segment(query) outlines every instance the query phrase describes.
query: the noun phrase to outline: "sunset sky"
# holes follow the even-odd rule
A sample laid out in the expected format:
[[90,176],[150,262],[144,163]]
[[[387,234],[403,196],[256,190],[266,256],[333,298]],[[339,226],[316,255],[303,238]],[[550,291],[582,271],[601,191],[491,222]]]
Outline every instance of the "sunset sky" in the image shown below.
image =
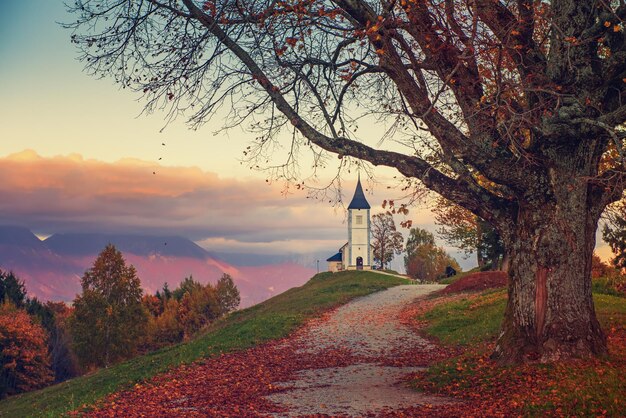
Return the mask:
[[[134,232],[183,235],[214,251],[278,254],[288,252],[303,253],[328,250],[329,256],[345,241],[344,209],[332,207],[328,202],[309,199],[301,192],[284,196],[280,184],[266,185],[264,173],[252,171],[238,160],[253,135],[240,128],[215,135],[221,126],[219,117],[197,131],[189,130],[182,118],[165,127],[163,114],[140,115],[143,105],[136,94],[121,90],[109,79],[97,79],[86,74],[69,39],[71,33],[58,24],[72,19],[59,0],[0,1],[0,75],[3,83],[0,92],[0,196],[0,224],[20,224],[43,236],[56,232],[87,231]],[[389,170],[375,171],[378,182],[368,194],[373,214],[382,210],[380,204],[383,199],[398,197],[398,192],[386,188],[395,172]],[[416,225],[435,231],[430,214],[426,208],[415,208],[410,216]],[[345,177],[344,199],[351,199],[356,178]],[[599,253],[609,255],[605,246]]]

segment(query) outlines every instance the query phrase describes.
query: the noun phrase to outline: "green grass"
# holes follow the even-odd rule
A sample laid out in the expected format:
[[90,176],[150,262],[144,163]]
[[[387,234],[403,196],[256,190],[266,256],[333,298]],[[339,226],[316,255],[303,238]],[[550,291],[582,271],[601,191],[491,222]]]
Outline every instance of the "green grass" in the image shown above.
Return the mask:
[[[466,351],[461,355],[434,364],[418,379],[411,383],[418,389],[434,390],[446,394],[481,393],[481,399],[503,399],[516,400],[520,407],[514,415],[540,417],[553,414],[557,408],[562,416],[596,416],[605,411],[608,416],[622,416],[626,404],[623,395],[626,391],[626,382],[623,378],[626,361],[626,348],[623,344],[623,340],[617,339],[609,347],[611,354],[609,358],[549,364],[531,364],[503,367],[488,363],[486,359],[492,346],[483,343],[495,340],[499,331],[506,301],[506,292],[502,290],[486,291],[478,296],[439,304],[420,317],[429,321],[425,330],[428,334],[437,338],[444,344],[464,346]],[[626,324],[626,298],[596,293],[594,299],[596,315],[606,333],[622,332]],[[507,395],[503,395],[502,388],[507,388]]]
[[303,286],[291,289],[258,305],[234,313],[216,323],[204,334],[189,342],[168,347],[114,366],[37,391],[12,397],[0,402],[0,416],[14,417],[33,416],[57,416],[83,405],[91,405],[111,393],[121,390],[180,364],[187,363],[223,352],[245,349],[263,342],[284,337],[301,325],[308,319],[357,297],[362,296],[400,284],[410,284],[407,280],[364,271],[347,271],[338,273],[322,273],[315,276]]
[[616,326],[626,327],[626,299],[622,295],[617,296],[602,294],[594,294],[594,303],[597,317],[602,327],[606,330]]
[[[440,304],[424,314],[421,318],[427,320],[428,324],[424,331],[429,335],[435,337],[446,345],[466,345],[493,340],[499,332],[506,304],[506,290],[490,290],[483,293],[477,298],[466,298],[456,301]],[[595,293],[594,302],[598,319],[604,329],[619,324],[626,324],[626,298],[611,295]]]
[[597,278],[592,280],[592,289],[594,293],[598,294],[602,294],[621,297],[625,297],[626,295],[616,289],[616,284],[615,280],[608,278]]
[[445,284],[451,284],[470,274],[480,271],[481,270],[477,267],[465,272],[461,272],[453,276],[440,280],[438,283]]
[[445,344],[466,345],[477,342],[489,340],[497,336],[502,320],[506,303],[506,291],[498,290],[483,293],[481,299],[463,299],[438,305],[424,314],[422,318],[428,321],[428,325],[424,330],[429,335],[435,337]]

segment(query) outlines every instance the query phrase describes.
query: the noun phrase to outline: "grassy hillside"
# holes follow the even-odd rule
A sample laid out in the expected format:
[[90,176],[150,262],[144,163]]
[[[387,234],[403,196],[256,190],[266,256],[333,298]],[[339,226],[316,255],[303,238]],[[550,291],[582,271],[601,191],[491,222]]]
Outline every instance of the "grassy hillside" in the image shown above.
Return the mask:
[[[428,322],[424,330],[426,334],[434,337],[446,344],[465,346],[474,343],[488,342],[495,340],[499,332],[505,309],[507,296],[506,289],[487,290],[479,295],[469,295],[462,299],[438,304],[420,317]],[[626,298],[594,292],[594,303],[598,319],[605,330],[609,330],[614,327],[624,327],[626,323]]]
[[476,267],[472,269],[464,272],[461,272],[453,276],[446,278],[443,279],[439,281],[438,282],[442,284],[450,284],[455,282],[461,279],[470,274],[480,271],[481,270],[477,267]]
[[[622,416],[626,408],[626,381],[623,377],[626,372],[626,298],[611,295],[595,293],[594,300],[597,317],[608,337],[609,356],[605,358],[576,360],[551,364],[541,364],[533,363],[515,366],[501,367],[489,361],[489,355],[493,350],[504,312],[507,294],[505,290],[489,290],[481,294],[467,295],[460,299],[452,296],[441,297],[433,307],[418,318],[427,322],[424,331],[445,345],[460,347],[463,354],[433,365],[411,383],[418,389],[464,398],[468,401],[463,413],[472,416],[487,415],[518,416]],[[483,411],[473,415],[467,411]],[[491,413],[485,413],[486,408],[490,408]]]
[[410,284],[407,280],[370,272],[351,271],[338,273],[322,273],[315,276],[303,286],[292,289],[262,303],[235,313],[216,323],[206,332],[190,342],[168,347],[97,372],[37,391],[13,397],[0,402],[0,416],[56,416],[83,405],[89,405],[111,393],[131,386],[179,364],[187,363],[222,352],[244,349],[269,340],[285,337],[308,319],[356,297],[362,296],[400,284]]

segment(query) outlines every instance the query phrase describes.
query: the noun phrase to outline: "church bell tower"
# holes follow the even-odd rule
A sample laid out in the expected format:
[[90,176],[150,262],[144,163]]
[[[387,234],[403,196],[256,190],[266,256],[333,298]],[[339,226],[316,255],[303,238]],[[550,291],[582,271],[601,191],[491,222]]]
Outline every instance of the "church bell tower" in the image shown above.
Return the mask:
[[371,226],[370,221],[370,206],[365,197],[361,184],[359,176],[353,199],[348,207],[348,242],[346,250],[343,255],[344,257],[343,263],[346,269],[368,270],[372,268],[373,256],[370,243],[370,230]]

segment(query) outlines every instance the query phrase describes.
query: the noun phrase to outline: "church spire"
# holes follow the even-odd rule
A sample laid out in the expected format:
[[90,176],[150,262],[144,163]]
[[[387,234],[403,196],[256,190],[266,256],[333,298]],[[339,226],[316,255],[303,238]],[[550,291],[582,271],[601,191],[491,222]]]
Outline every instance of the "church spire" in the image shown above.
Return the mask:
[[361,185],[360,178],[360,174],[359,172],[357,184],[355,191],[354,196],[348,208],[349,209],[370,209],[370,206],[366,199]]

